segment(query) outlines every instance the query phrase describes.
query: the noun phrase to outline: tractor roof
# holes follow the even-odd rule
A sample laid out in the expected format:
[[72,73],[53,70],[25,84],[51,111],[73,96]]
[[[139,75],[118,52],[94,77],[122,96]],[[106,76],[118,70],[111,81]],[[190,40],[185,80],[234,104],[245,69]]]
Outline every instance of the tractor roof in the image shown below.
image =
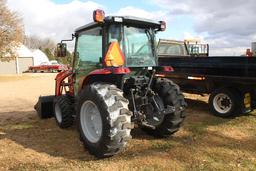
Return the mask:
[[161,22],[158,22],[148,19],[141,18],[129,16],[108,16],[104,18],[104,23],[101,23],[93,22],[83,26],[76,29],[75,32],[80,32],[84,30],[85,30],[98,26],[106,24],[115,23],[122,23],[130,25],[133,25],[138,27],[142,27],[155,28],[155,29],[160,27],[161,26]]

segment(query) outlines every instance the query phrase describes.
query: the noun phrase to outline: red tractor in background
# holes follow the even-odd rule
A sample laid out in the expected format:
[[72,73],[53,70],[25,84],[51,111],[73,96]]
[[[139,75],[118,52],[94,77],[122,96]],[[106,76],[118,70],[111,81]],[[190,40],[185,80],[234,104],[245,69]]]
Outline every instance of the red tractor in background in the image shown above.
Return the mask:
[[[185,117],[184,110],[186,106],[183,96],[178,86],[173,82],[162,77],[164,73],[171,71],[171,67],[159,67],[156,53],[155,34],[159,31],[164,31],[166,27],[165,22],[157,22],[145,19],[130,17],[111,16],[105,17],[104,12],[99,9],[93,12],[94,22],[78,28],[72,36],[70,41],[75,39],[75,50],[72,69],[67,70],[60,73],[56,76],[56,81],[55,96],[41,97],[35,107],[38,113],[41,118],[49,118],[54,115],[56,122],[60,128],[69,128],[76,120],[81,140],[90,153],[99,158],[111,156],[119,152],[126,146],[128,141],[131,137],[130,133],[135,123],[146,132],[151,135],[159,137],[166,137],[178,131]],[[66,57],[66,45],[64,42],[69,40],[63,40],[57,47],[57,53],[59,57]]]

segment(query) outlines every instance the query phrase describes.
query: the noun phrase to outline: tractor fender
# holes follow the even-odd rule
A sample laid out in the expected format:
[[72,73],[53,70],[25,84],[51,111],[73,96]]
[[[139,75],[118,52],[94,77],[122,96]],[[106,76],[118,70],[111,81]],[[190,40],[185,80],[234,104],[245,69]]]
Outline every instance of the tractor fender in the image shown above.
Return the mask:
[[[73,75],[73,73],[72,69],[67,69],[69,70],[65,70],[57,74],[55,80],[55,96],[60,96],[61,94],[61,89],[62,83],[64,80],[72,75]],[[68,78],[68,81],[69,87],[71,91],[70,92],[72,95],[73,91],[73,81],[71,77],[69,80]]]
[[110,68],[106,68],[95,70],[91,72],[86,76],[82,78],[79,82],[79,89],[78,87],[79,92],[86,86],[95,82],[105,82],[115,84],[113,83],[118,82],[118,78],[122,77],[122,76],[130,73],[131,71],[129,68],[125,67],[108,67]]

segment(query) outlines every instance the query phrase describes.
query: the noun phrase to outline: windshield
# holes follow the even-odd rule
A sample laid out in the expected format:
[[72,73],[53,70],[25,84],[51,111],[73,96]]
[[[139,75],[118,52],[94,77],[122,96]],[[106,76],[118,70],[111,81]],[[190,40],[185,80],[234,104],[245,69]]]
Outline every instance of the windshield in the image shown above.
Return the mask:
[[142,28],[138,28],[134,27],[124,26],[123,33],[122,35],[122,32],[121,25],[111,25],[109,29],[109,43],[114,41],[118,41],[120,45],[121,49],[124,54],[126,58],[126,66],[131,67],[139,67],[156,66],[156,62],[154,53],[155,49],[154,38],[154,32],[152,29]]

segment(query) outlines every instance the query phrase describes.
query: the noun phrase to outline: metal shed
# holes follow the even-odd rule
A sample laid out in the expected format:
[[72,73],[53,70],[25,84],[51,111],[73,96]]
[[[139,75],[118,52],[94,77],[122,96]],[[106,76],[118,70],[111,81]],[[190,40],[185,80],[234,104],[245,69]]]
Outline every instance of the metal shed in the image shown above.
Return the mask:
[[17,57],[15,58],[5,57],[1,59],[0,60],[0,74],[20,74],[27,70],[30,65],[31,67],[34,63],[33,55],[31,51],[26,47],[24,45],[20,45],[15,51]]

